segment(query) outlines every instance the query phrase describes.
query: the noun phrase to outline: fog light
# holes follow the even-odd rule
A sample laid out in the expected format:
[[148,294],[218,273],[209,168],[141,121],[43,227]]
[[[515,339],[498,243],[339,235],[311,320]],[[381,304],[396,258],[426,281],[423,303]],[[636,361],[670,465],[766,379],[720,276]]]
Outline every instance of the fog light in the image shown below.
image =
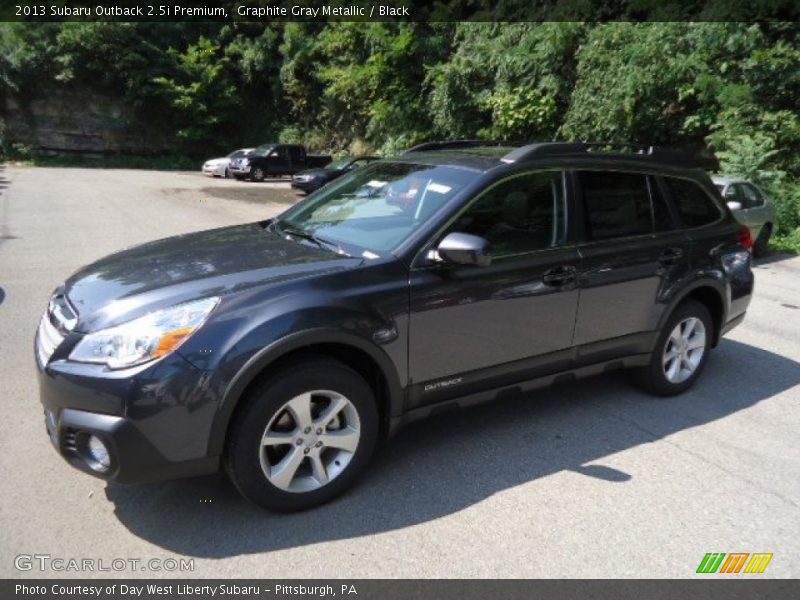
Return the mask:
[[88,455],[97,465],[90,465],[98,471],[105,471],[109,469],[111,464],[110,458],[110,454],[107,447],[101,439],[94,435],[90,435],[87,445]]

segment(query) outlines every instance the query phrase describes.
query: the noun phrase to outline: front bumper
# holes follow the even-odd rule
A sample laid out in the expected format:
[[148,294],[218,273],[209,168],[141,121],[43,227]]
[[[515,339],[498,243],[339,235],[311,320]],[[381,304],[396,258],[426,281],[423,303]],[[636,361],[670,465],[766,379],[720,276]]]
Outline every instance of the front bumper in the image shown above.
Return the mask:
[[309,192],[313,191],[319,188],[322,184],[315,180],[300,180],[300,181],[293,179],[291,183],[291,187],[302,191]]
[[[186,477],[212,473],[219,469],[219,456],[207,457],[208,439],[217,404],[205,383],[205,375],[179,356],[174,355],[143,370],[130,374],[113,373],[93,365],[80,365],[57,361],[39,369],[40,399],[44,409],[46,431],[53,446],[69,464],[89,474],[122,483],[137,483]],[[89,436],[99,437],[108,450],[111,465],[101,470],[88,451]]]
[[[148,438],[141,433],[134,424],[124,418],[73,409],[63,409],[59,412],[45,408],[45,426],[53,446],[65,460],[75,468],[95,476],[121,483],[139,483],[188,477],[213,473],[219,469],[219,458],[203,458],[189,461],[173,462],[169,460],[155,448]],[[110,457],[110,467],[101,471],[88,450],[89,436],[95,436],[101,440],[108,450]]]
[[225,168],[221,166],[203,166],[202,173],[207,176],[220,176],[224,175]]
[[229,169],[229,173],[235,177],[245,177],[250,175],[251,170],[251,166],[243,167],[239,166],[235,167],[231,166]]

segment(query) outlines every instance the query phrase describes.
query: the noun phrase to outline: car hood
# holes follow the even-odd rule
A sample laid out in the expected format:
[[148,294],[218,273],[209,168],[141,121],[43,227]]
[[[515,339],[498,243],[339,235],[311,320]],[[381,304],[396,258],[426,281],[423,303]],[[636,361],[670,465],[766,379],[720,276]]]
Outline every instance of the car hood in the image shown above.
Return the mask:
[[364,260],[343,256],[305,241],[284,237],[266,228],[269,222],[228,227],[171,237],[131,248],[111,255],[82,268],[65,282],[64,293],[79,315],[77,330],[85,332],[116,325],[156,309],[212,295],[220,296],[260,286],[274,284],[315,274],[354,267]]
[[221,164],[228,163],[232,160],[226,157],[222,157],[220,158],[215,158],[205,161],[205,164]]

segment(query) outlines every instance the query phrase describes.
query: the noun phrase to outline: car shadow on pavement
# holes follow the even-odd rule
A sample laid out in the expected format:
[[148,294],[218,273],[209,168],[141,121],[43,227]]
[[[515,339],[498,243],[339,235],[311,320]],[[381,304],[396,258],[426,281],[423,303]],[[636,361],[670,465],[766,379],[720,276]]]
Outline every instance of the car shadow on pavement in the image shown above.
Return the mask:
[[[624,373],[611,373],[598,378],[559,385],[519,399],[505,400],[438,416],[402,429],[380,452],[358,485],[339,499],[314,510],[293,514],[268,513],[243,500],[223,475],[141,486],[107,485],[107,493],[121,522],[134,534],[172,552],[195,557],[217,558],[270,551],[374,534],[420,524],[463,510],[499,492],[565,470],[604,480],[609,485],[621,485],[638,476],[595,463],[603,458],[728,416],[752,406],[800,383],[800,363],[766,350],[731,340],[724,340],[710,358],[703,376],[691,392],[669,399],[651,397],[631,387]],[[537,503],[537,485],[529,485],[530,503]]]
[[768,255],[757,258],[753,260],[753,267],[756,268],[794,258],[796,255],[785,252],[771,251]]

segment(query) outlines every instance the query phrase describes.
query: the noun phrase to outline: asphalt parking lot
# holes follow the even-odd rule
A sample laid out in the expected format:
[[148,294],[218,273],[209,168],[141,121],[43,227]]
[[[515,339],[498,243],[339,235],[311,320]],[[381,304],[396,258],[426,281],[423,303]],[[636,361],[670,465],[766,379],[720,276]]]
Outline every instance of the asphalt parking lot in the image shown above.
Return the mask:
[[800,577],[800,257],[772,256],[756,265],[757,291],[746,320],[713,353],[701,382],[688,394],[669,400],[652,398],[631,387],[622,373],[554,387],[529,397],[444,415],[407,428],[382,449],[360,485],[337,501],[307,513],[284,515],[266,513],[242,501],[223,476],[133,487],[109,485],[69,468],[55,453],[46,437],[36,388],[32,338],[51,290],[79,266],[123,247],[174,234],[265,218],[283,210],[294,198],[285,181],[260,184],[208,179],[195,173],[7,167],[0,169],[0,355],[3,414],[0,441],[0,577],[108,576],[116,573],[18,571],[14,559],[20,554],[95,560],[194,558],[194,571],[168,573],[123,569],[120,576],[267,577],[598,577],[691,577],[706,552],[768,552],[774,555],[763,577]]

